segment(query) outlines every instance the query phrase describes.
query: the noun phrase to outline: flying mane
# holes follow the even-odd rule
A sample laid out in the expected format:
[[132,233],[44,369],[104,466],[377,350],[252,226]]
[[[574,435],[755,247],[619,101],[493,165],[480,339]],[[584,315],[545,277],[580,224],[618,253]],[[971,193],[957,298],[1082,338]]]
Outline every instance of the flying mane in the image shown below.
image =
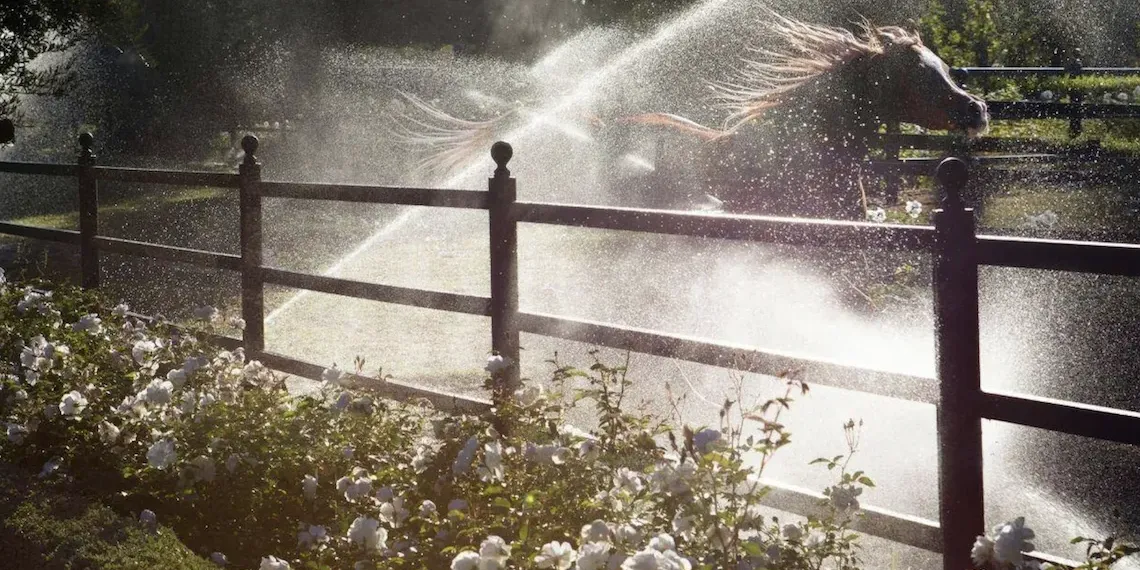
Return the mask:
[[750,121],[762,118],[766,110],[779,106],[800,92],[802,87],[816,79],[829,74],[864,56],[881,55],[890,45],[921,45],[921,40],[917,34],[895,26],[875,27],[864,19],[857,34],[842,28],[807,23],[780,15],[769,10],[770,21],[765,25],[787,44],[781,51],[751,47],[748,51],[751,57],[742,57],[731,80],[711,84],[720,107],[731,112],[719,129],[703,126],[683,117],[661,113],[646,114],[625,118],[625,122],[666,125],[693,133],[708,141],[730,136]]
[[[727,81],[710,83],[718,106],[730,113],[719,128],[709,127],[680,116],[666,113],[653,113],[617,118],[616,122],[666,126],[690,133],[709,141],[731,136],[746,124],[763,117],[767,110],[779,106],[803,91],[804,86],[841,69],[848,64],[865,56],[883,54],[886,47],[899,44],[922,45],[916,34],[899,27],[876,27],[863,20],[857,33],[842,28],[806,23],[766,10],[769,21],[763,24],[786,44],[780,51],[750,47]],[[411,95],[400,93],[406,102],[404,111],[394,115],[397,141],[422,153],[416,165],[421,174],[443,176],[454,172],[485,151],[492,141],[525,110],[517,108],[489,120],[473,121],[457,118]]]
[[433,177],[442,177],[459,170],[474,157],[491,146],[501,125],[506,124],[518,113],[516,109],[491,119],[480,121],[465,120],[453,116],[411,94],[399,92],[406,104],[404,110],[393,115],[394,123],[394,139],[408,148],[426,150],[426,154],[417,159],[414,168],[419,173]]

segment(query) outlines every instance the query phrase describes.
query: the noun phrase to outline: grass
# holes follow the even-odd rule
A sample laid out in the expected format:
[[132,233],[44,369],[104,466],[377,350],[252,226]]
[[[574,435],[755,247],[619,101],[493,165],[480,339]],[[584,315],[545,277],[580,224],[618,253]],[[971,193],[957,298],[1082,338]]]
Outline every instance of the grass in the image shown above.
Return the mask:
[[[156,199],[145,197],[129,197],[100,205],[99,213],[103,220],[108,220],[104,216],[114,217],[132,214],[143,208],[150,209],[188,204],[194,204],[204,201],[218,200],[234,192],[226,189],[208,187],[189,187],[178,189]],[[70,211],[29,215],[13,218],[11,222],[54,229],[78,228],[79,210]],[[12,236],[0,235],[0,243],[13,240]]]
[[998,228],[1017,228],[1026,221],[1026,216],[1051,211],[1058,214],[1058,229],[1107,230],[1129,229],[1136,227],[1136,216],[1129,213],[1130,203],[1126,195],[1115,188],[1082,188],[1070,190],[1042,190],[1038,188],[1019,186],[1010,188],[1003,194],[989,198],[980,225]]
[[108,507],[57,486],[48,484],[17,469],[0,465],[0,551],[5,559],[0,564],[6,568],[33,568],[51,570],[94,568],[105,570],[149,570],[155,568],[175,570],[209,570],[217,567],[191,552],[169,529],[161,528],[154,534],[147,532],[136,520],[118,515]]

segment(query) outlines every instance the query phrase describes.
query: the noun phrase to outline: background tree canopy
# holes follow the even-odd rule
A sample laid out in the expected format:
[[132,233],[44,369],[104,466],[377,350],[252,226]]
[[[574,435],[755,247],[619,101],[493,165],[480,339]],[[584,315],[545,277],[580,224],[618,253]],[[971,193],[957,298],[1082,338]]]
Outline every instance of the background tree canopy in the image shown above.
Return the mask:
[[[129,141],[141,148],[160,138],[190,153],[223,130],[272,116],[280,119],[301,117],[315,110],[315,92],[322,84],[322,54],[329,50],[391,47],[435,50],[444,47],[519,61],[531,60],[576,31],[592,25],[617,25],[639,31],[697,2],[693,0],[7,0],[0,16],[0,114],[15,114],[20,97],[80,93],[85,105],[81,122],[105,129],[101,141]],[[1100,0],[1092,4],[1066,0],[772,0],[766,4],[797,17],[846,26],[864,16],[877,23],[916,25],[939,54],[952,64],[1060,65],[1072,47],[1084,47],[1086,64],[1131,65],[1140,60],[1140,6],[1133,0]],[[76,85],[77,76],[99,88]]]
[[34,67],[28,65],[38,57],[61,53],[85,38],[97,38],[101,41],[117,41],[131,36],[132,6],[118,0],[5,0],[3,10],[0,14],[0,115],[9,115],[15,113],[20,95],[57,95],[65,92],[74,76],[63,58]]

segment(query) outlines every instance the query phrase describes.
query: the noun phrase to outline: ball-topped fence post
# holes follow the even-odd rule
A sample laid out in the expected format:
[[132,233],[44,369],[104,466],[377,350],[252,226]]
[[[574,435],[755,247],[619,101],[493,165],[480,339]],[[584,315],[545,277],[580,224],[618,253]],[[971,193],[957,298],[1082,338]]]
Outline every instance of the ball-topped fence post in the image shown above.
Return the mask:
[[0,120],[0,145],[14,143],[15,137],[15,126],[12,120],[6,117],[2,117]]
[[[1069,94],[1072,105],[1072,110],[1070,117],[1069,133],[1072,138],[1080,136],[1083,131],[1083,114],[1084,92],[1078,84],[1074,81],[1074,86]],[[1080,48],[1074,48],[1072,55],[1065,67],[1066,73],[1071,77],[1075,78],[1080,76],[1083,72],[1084,67],[1082,57],[1082,53]]]
[[245,156],[239,167],[240,216],[241,288],[242,318],[245,322],[243,333],[243,345],[248,359],[265,350],[263,282],[261,274],[262,260],[262,214],[260,184],[261,178],[261,165],[256,156],[259,144],[258,137],[248,133],[240,142]]
[[492,395],[495,405],[501,405],[520,385],[518,305],[517,223],[512,212],[517,197],[516,182],[507,166],[513,155],[513,149],[508,143],[500,141],[491,146],[491,155],[497,167],[493,176],[488,180],[489,200],[491,294],[490,301],[492,328],[492,351],[503,358],[503,363],[492,370]]
[[82,287],[90,289],[99,287],[101,281],[98,249],[96,240],[98,224],[98,187],[95,172],[96,155],[93,150],[94,139],[92,133],[84,132],[77,137],[80,149],[77,159],[78,169],[78,186],[81,283]]
[[937,425],[939,449],[939,477],[940,523],[943,535],[943,569],[958,570],[972,567],[970,555],[975,537],[984,532],[984,507],[981,416],[978,410],[981,393],[977,248],[973,208],[966,207],[961,195],[968,180],[968,167],[963,160],[951,157],[941,161],[936,172],[936,179],[942,191],[942,207],[934,211],[935,239],[934,264],[934,298],[936,373],[940,388],[940,400],[937,410]]

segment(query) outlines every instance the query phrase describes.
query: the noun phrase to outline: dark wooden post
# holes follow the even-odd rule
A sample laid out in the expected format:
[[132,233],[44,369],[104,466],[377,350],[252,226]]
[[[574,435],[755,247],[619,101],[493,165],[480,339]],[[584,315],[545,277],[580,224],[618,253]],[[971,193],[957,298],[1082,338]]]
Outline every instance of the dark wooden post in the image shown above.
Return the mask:
[[259,141],[255,135],[246,135],[241,142],[245,155],[239,169],[240,203],[240,222],[242,314],[244,320],[243,343],[247,358],[253,358],[265,349],[263,283],[261,274],[262,258],[262,217],[260,188],[261,166],[256,157]]
[[974,211],[964,206],[960,192],[969,178],[966,162],[952,157],[941,161],[935,176],[943,192],[942,207],[933,213],[936,240],[934,266],[934,309],[936,321],[935,347],[937,376],[940,387],[940,403],[937,409],[937,423],[939,450],[939,478],[940,520],[943,536],[943,566],[945,570],[962,570],[971,568],[970,551],[976,536],[984,532],[984,508],[981,419],[978,407],[981,392],[978,281]]
[[[1084,102],[1084,92],[1076,87],[1070,91],[1070,101],[1073,105],[1073,110],[1070,116],[1070,136],[1075,138],[1081,134],[1083,130],[1083,109],[1081,106]],[[1083,63],[1081,57],[1081,51],[1078,47],[1073,50],[1073,56],[1066,66],[1067,73],[1072,77],[1078,77],[1082,74],[1083,68]]]
[[[991,67],[990,55],[985,40],[978,40],[975,46],[975,51],[978,63],[978,67],[985,68]],[[992,89],[993,83],[989,74],[982,74],[981,81],[983,92],[983,97],[987,96]]]
[[491,296],[492,350],[509,361],[509,366],[493,375],[493,399],[496,404],[505,401],[520,384],[519,352],[518,305],[517,223],[513,216],[512,207],[516,200],[516,180],[511,176],[507,165],[513,154],[510,144],[499,141],[492,146],[491,155],[497,166],[493,177],[489,179],[489,197]]
[[13,122],[10,118],[4,117],[0,119],[0,144],[9,144],[14,142],[15,138],[15,127]]
[[98,221],[98,191],[94,168],[96,157],[93,151],[93,136],[88,131],[79,135],[78,141],[81,148],[78,158],[79,212],[81,282],[82,287],[90,289],[100,287],[100,277],[99,256],[96,241]]
[[[884,148],[885,159],[888,161],[898,161],[900,157],[901,146],[900,142],[901,130],[899,121],[891,121],[887,123],[886,135],[887,133],[887,142]],[[894,205],[898,203],[899,195],[901,188],[902,176],[893,168],[886,174],[886,181],[885,198],[887,205]]]

